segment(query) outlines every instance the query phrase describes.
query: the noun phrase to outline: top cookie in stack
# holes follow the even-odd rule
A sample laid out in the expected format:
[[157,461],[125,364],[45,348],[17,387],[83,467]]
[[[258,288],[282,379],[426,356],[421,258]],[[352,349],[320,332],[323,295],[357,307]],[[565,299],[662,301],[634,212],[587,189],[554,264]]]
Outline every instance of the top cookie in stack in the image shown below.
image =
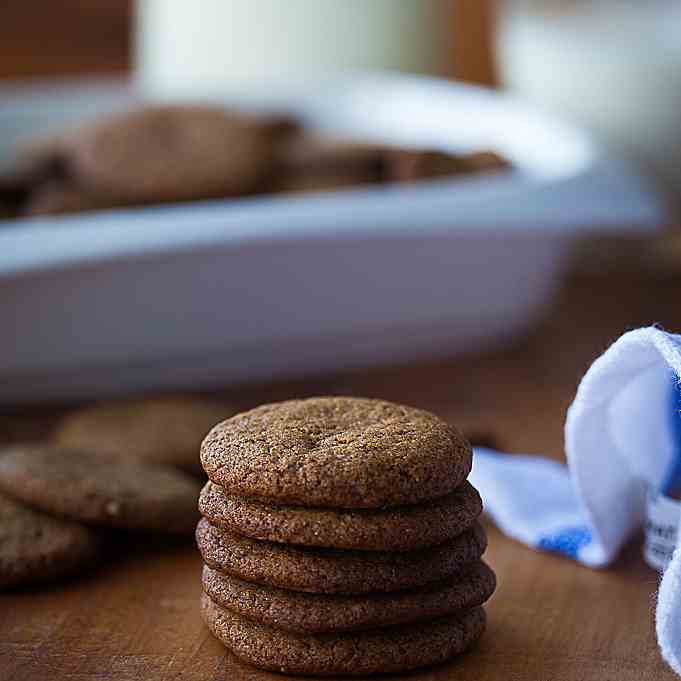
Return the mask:
[[382,401],[356,398],[316,398],[266,405],[234,417],[214,427],[202,443],[201,462],[210,480],[200,496],[201,519],[196,537],[205,562],[203,613],[209,627],[237,656],[259,667],[292,673],[323,674],[389,672],[440,662],[467,648],[481,635],[485,621],[481,606],[495,588],[494,574],[480,559],[486,545],[485,533],[476,520],[482,509],[478,493],[465,480],[471,468],[471,448],[456,429],[427,412]]

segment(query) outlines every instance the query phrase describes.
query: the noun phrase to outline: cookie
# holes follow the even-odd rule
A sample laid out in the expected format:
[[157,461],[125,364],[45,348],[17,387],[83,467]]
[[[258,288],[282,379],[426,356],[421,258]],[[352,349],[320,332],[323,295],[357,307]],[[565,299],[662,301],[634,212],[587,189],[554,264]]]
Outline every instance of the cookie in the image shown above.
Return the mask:
[[0,489],[15,498],[41,510],[89,524],[131,529],[184,533],[193,531],[198,515],[196,504],[201,485],[188,475],[168,467],[91,458],[86,452],[43,446],[16,446],[0,452]]
[[467,174],[464,158],[434,150],[406,149],[394,149],[386,152],[386,159],[384,177],[386,182],[407,183],[424,180]]
[[32,192],[21,209],[21,216],[34,217],[48,215],[58,215],[96,210],[114,207],[100,203],[96,197],[88,194],[80,188],[59,182],[47,182]]
[[101,546],[100,539],[94,530],[72,521],[53,517],[30,508],[5,495],[0,493],[0,589],[31,583],[48,581],[72,574],[88,566],[98,557]]
[[331,192],[368,186],[374,181],[361,175],[339,173],[335,175],[330,174],[316,175],[282,175],[273,181],[270,191],[277,194],[291,194]]
[[283,129],[280,125],[260,124],[256,118],[206,106],[161,106],[152,107],[99,119],[80,128],[65,139],[64,146],[75,181],[91,193],[121,204],[138,204],[243,195],[260,190],[271,172],[277,141]]
[[199,510],[211,523],[243,536],[282,543],[335,548],[382,551],[409,551],[445,542],[470,528],[482,511],[482,502],[476,490],[467,481],[448,495],[422,504],[381,509],[343,509],[339,510],[278,505],[243,497],[229,496],[217,485],[209,481],[202,490],[199,500]]
[[505,169],[510,166],[503,158],[492,152],[479,152],[463,155],[456,155],[436,150],[422,149],[395,148],[386,150],[382,181],[390,183],[408,183],[422,180],[471,175],[479,173],[492,172]]
[[341,596],[304,593],[253,584],[204,566],[202,582],[204,590],[215,603],[253,621],[298,633],[313,634],[372,628],[423,620],[428,620],[466,610],[483,604],[493,594],[496,584],[494,572],[484,562],[477,562],[463,568],[445,581],[412,590],[357,596]]
[[283,147],[277,170],[275,191],[304,191],[308,186],[314,190],[373,184],[400,183],[494,171],[508,167],[508,163],[498,155],[491,152],[481,152],[464,155],[457,155],[438,150],[390,146],[326,139],[308,135],[294,139],[292,143]]
[[263,669],[292,674],[329,675],[335,674],[360,675],[384,672],[397,672],[442,662],[465,651],[475,643],[484,632],[486,620],[484,610],[477,608],[424,623],[403,625],[355,633],[326,634],[313,636],[296,634],[248,620],[216,604],[205,593],[201,600],[202,616],[211,632],[242,661]]
[[378,183],[382,178],[385,148],[377,145],[320,138],[312,135],[304,135],[293,139],[290,143],[281,147],[281,152],[275,172],[276,186],[279,191],[293,187],[302,191],[306,187],[311,186],[315,188],[332,188],[340,182],[342,186]]
[[49,142],[46,142],[37,149],[25,150],[12,167],[0,171],[0,208],[4,209],[8,217],[17,217],[24,214],[26,205],[34,191],[45,183],[52,183],[59,178],[62,171],[58,158],[49,147]]
[[20,210],[28,195],[28,188],[22,177],[17,174],[13,174],[8,172],[2,172],[0,175],[0,219],[16,217]]
[[481,525],[477,523],[469,530],[449,542],[426,549],[409,552],[372,552],[300,547],[245,538],[213,526],[205,519],[201,519],[196,530],[197,544],[205,562],[209,567],[255,583],[287,589],[316,593],[334,593],[357,594],[375,591],[386,592],[415,587],[444,579],[454,574],[464,565],[478,560],[486,548],[486,535]]
[[512,164],[507,160],[495,152],[483,150],[469,154],[463,157],[465,172],[472,173],[478,173],[497,172],[510,169]]
[[198,399],[177,397],[162,397],[131,401],[105,403],[77,410],[64,418],[53,434],[53,441],[60,446],[73,449],[81,449],[95,455],[111,458],[173,465],[196,474],[203,474],[199,459],[199,450],[202,439],[214,425],[235,412],[225,404]]
[[212,428],[201,445],[201,460],[208,477],[231,494],[305,506],[371,508],[417,503],[450,493],[464,481],[471,469],[471,447],[456,429],[429,412],[374,399],[342,397],[322,397],[265,405],[233,417]]

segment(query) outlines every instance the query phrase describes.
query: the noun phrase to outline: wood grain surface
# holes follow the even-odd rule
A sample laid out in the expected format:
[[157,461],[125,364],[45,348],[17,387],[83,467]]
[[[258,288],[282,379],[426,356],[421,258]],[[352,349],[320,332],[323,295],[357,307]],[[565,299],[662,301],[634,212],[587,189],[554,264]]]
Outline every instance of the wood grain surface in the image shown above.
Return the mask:
[[[587,365],[624,329],[657,321],[672,329],[681,328],[681,277],[650,272],[601,272],[573,277],[544,323],[525,341],[495,354],[357,372],[317,380],[229,390],[224,392],[243,408],[265,400],[322,393],[369,395],[401,401],[433,410],[469,430],[490,433],[507,450],[562,456],[562,428],[565,410]],[[3,681],[180,679],[188,681],[282,679],[241,665],[214,640],[200,621],[198,608],[200,560],[192,544],[120,537],[113,541],[106,564],[86,577],[53,587],[0,595],[0,677]],[[487,557],[499,577],[499,587],[488,608],[490,628],[476,650],[446,665],[401,677],[418,681],[491,680],[576,681],[604,680],[647,681],[676,678],[664,665],[657,650],[652,619],[658,576],[641,562],[639,540],[634,541],[611,569],[594,571],[550,555],[536,553],[508,539],[490,526],[490,546]],[[13,439],[43,434],[58,411],[53,408],[12,413],[0,418],[0,438]]]

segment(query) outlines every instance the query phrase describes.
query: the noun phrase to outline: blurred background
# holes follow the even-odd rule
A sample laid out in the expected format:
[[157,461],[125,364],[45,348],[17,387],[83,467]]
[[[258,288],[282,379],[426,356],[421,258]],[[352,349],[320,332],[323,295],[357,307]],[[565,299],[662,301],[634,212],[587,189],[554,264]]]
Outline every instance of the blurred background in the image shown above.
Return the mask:
[[[314,37],[314,22],[322,22],[328,7],[312,11],[308,4],[289,3],[284,25],[274,3],[260,2],[254,17],[246,2],[200,3],[188,10],[183,2],[152,0],[100,0],[94,3],[65,0],[57,4],[39,0],[5,0],[0,25],[0,79],[55,78],[79,75],[128,75],[136,66],[152,89],[168,88],[165,78],[203,77],[205,85],[222,68],[224,83],[244,72],[252,74],[258,60],[275,71],[277,62],[288,61],[291,68],[311,59],[328,70],[348,68],[390,68],[435,73],[471,82],[508,88],[591,126],[609,143],[635,156],[670,192],[679,181],[676,159],[681,149],[677,112],[681,90],[678,86],[681,51],[675,33],[679,18],[678,4],[670,0],[653,0],[644,3],[631,0],[426,0],[395,9],[394,3],[376,2],[342,52],[322,30],[323,42]],[[262,28],[268,21],[288,33],[288,38],[262,45],[247,30],[249,23]],[[187,40],[201,35],[201,42],[193,45],[192,63],[187,64]],[[238,53],[240,65],[225,69],[219,56],[233,61]],[[259,52],[258,58],[243,53],[249,41]],[[298,44],[299,54],[291,54],[290,44]],[[343,10],[336,9],[336,21],[342,20]],[[351,2],[346,13],[358,11]],[[289,50],[285,61],[278,56]],[[222,37],[214,37],[219,25]],[[234,41],[240,34],[244,44]]]
[[[208,205],[203,213],[135,211],[136,202],[85,205],[86,210],[132,206],[129,212],[91,213],[69,220],[83,198],[70,195],[53,211],[54,185],[35,212],[42,220],[3,222],[4,313],[15,319],[15,338],[8,339],[5,400],[95,396],[103,384],[111,394],[153,388],[202,387],[215,366],[230,366],[220,380],[236,382],[365,366],[507,345],[523,337],[551,312],[550,304],[565,286],[566,274],[621,276],[627,283],[644,276],[656,291],[661,279],[668,285],[681,265],[681,243],[677,237],[681,144],[680,102],[681,50],[676,34],[681,8],[669,0],[433,0],[395,1],[215,0],[115,0],[83,1],[4,0],[0,12],[0,145],[6,150],[40,118],[66,119],[100,97],[94,110],[108,109],[102,90],[131,87],[142,97],[176,104],[317,87],[342,74],[401,72],[419,77],[410,85],[365,87],[330,97],[321,117],[346,131],[355,126],[366,136],[426,152],[392,169],[396,176],[438,153],[472,153],[476,164],[491,151],[510,172],[445,186],[436,182],[328,203],[262,204],[282,231],[293,235],[284,252],[231,251],[223,239],[240,219],[229,202]],[[108,368],[125,366],[138,377],[156,375],[150,364],[182,357],[182,367],[164,380],[101,377]],[[213,310],[205,300],[214,286],[227,293],[239,291],[240,301],[230,312]],[[626,324],[661,321],[663,316],[630,310]],[[211,263],[196,260],[211,238],[218,246]],[[241,283],[252,271],[265,272],[260,290]],[[50,341],[32,337],[37,308]],[[179,270],[162,254],[174,250],[187,258]],[[56,312],[67,299],[73,313],[67,324]],[[211,367],[200,369],[196,358],[214,353]],[[361,224],[362,237],[339,236]],[[92,274],[97,261],[119,263]],[[331,337],[326,354],[309,353]],[[8,197],[25,196],[9,182]],[[77,98],[60,88],[78,84]],[[289,349],[304,338],[306,350]],[[444,79],[436,87],[422,76]],[[483,93],[460,85],[485,86]],[[303,184],[319,189],[316,177]],[[381,239],[374,227],[392,235]]]

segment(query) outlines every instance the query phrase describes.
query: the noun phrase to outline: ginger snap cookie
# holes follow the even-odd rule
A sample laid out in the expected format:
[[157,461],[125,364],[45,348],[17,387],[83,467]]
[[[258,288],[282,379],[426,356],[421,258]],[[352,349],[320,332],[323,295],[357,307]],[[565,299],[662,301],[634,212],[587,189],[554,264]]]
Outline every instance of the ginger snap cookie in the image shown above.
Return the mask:
[[199,511],[213,524],[247,537],[289,544],[350,549],[382,551],[409,551],[445,542],[470,528],[482,511],[482,503],[478,492],[466,481],[450,494],[421,504],[377,509],[325,509],[273,504],[249,498],[229,495],[215,483],[209,482],[204,486],[199,499]]
[[345,596],[305,593],[254,584],[204,566],[202,582],[204,590],[215,603],[239,615],[260,623],[303,634],[313,634],[374,628],[416,621],[428,620],[466,610],[483,604],[494,592],[496,581],[494,573],[485,563],[479,561],[464,567],[446,580],[412,590],[352,596]]
[[270,174],[280,134],[289,134],[280,124],[269,125],[252,116],[226,112],[222,108],[198,106],[157,106],[101,118],[64,137],[63,151],[75,182],[93,194],[106,197],[116,203],[135,204],[242,195],[261,190]]
[[234,411],[229,405],[195,398],[177,396],[152,398],[118,402],[104,403],[76,410],[63,419],[53,434],[53,441],[60,446],[72,449],[81,449],[92,454],[114,459],[169,464],[190,472],[203,475],[199,459],[199,450],[202,439],[215,424],[232,415]]
[[201,604],[203,617],[208,627],[239,659],[262,669],[293,674],[331,675],[336,674],[359,675],[383,672],[397,672],[442,662],[463,652],[474,644],[484,631],[486,621],[483,609],[477,608],[423,623],[402,625],[360,632],[311,635],[296,634],[251,621],[219,606],[204,593]]
[[121,528],[181,533],[192,533],[198,517],[196,505],[201,484],[183,472],[165,466],[106,460],[91,456],[83,451],[36,445],[11,447],[0,452],[0,490],[13,497],[43,511],[90,524]]
[[415,587],[447,578],[469,563],[479,560],[486,547],[486,535],[481,525],[477,523],[469,530],[450,541],[430,548],[407,552],[373,552],[301,547],[245,538],[213,525],[203,518],[196,528],[197,544],[205,563],[211,568],[237,576],[243,580],[281,588],[318,593],[337,593],[352,594],[393,591]]
[[296,505],[341,508],[374,508],[418,503],[451,493],[464,481],[471,469],[471,447],[462,435],[452,426],[426,411],[373,399],[342,397],[322,397],[269,404],[237,415],[217,425],[208,433],[201,447],[201,460],[208,477],[231,494]]
[[4,494],[0,494],[0,589],[31,583],[44,582],[67,576],[85,568],[95,561],[100,552],[101,542],[95,531],[71,520],[56,518],[28,507]]

